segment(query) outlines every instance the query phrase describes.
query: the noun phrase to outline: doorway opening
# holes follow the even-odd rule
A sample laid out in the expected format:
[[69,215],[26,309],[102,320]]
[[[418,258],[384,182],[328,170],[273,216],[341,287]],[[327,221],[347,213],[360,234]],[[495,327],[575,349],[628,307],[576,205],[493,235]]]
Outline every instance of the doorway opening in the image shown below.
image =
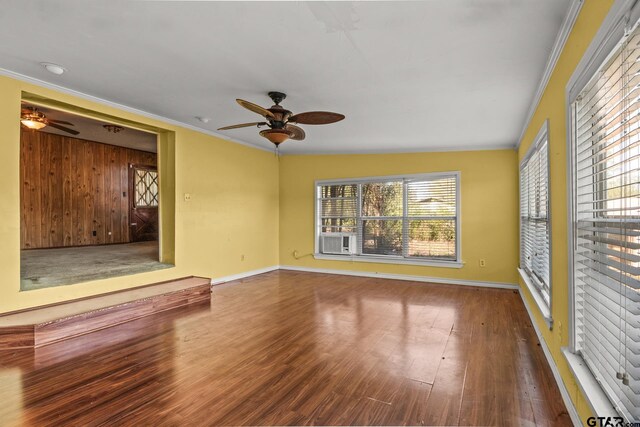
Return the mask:
[[31,102],[23,98],[21,105],[20,161],[21,205],[21,290],[24,291],[139,273],[172,267],[172,261],[161,253],[161,208],[163,201],[161,190],[161,171],[158,167],[158,134]]

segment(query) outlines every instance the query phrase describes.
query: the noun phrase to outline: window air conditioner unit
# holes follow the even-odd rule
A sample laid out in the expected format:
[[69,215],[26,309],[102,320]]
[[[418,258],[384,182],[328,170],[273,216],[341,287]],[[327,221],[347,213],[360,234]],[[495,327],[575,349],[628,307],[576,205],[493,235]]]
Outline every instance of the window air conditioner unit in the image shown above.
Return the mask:
[[356,254],[356,235],[348,233],[330,233],[320,235],[320,251],[324,254]]

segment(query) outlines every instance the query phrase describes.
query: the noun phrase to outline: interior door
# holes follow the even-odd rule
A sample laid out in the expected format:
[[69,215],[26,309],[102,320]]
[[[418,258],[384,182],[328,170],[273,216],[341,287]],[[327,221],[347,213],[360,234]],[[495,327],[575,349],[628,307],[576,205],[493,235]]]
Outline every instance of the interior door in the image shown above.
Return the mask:
[[130,241],[134,242],[158,240],[158,215],[159,195],[158,174],[156,166],[136,165],[130,165],[129,171],[130,193]]

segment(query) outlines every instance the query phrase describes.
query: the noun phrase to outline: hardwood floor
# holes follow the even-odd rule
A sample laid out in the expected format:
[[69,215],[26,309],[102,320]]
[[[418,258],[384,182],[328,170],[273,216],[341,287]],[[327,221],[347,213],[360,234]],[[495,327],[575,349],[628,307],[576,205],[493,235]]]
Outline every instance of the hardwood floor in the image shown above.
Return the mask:
[[211,306],[196,306],[159,314],[35,350],[0,351],[0,425],[283,425],[287,424],[352,425],[571,425],[570,420],[518,293],[513,291],[285,271],[277,271],[214,287]]
[[104,329],[143,317],[189,305],[203,303],[210,304],[211,294],[210,278],[192,276],[88,297],[44,306],[30,308],[0,315],[0,350],[30,347],[40,347]]

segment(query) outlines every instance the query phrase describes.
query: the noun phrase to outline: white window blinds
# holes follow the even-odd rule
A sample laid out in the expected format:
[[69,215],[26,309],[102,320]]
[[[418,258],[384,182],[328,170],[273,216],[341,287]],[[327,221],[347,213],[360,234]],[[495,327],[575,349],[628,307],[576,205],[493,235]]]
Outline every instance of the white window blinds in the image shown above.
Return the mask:
[[574,170],[573,184],[574,204],[574,239],[573,243],[575,346],[618,411],[629,421],[640,419],[640,148],[640,73],[639,50],[640,35],[636,29],[611,56],[582,91],[573,105],[574,118],[572,151]]
[[548,146],[546,129],[535,142],[529,154],[520,166],[520,267],[525,273],[541,296],[548,311],[551,303],[550,278],[550,238],[548,176],[549,172],[548,163]]
[[403,256],[403,180],[398,180],[379,182],[366,182],[359,185],[361,196],[361,212],[359,234],[362,245],[361,254]]
[[[362,179],[340,182],[318,183],[318,231],[315,238],[320,241],[323,235],[334,233],[354,234],[357,242],[356,252],[347,255],[365,257],[381,257],[399,259],[458,261],[458,215],[457,174],[433,174],[416,176]],[[322,251],[322,244],[317,245]]]
[[354,184],[346,185],[329,185],[320,187],[320,227],[322,233],[355,233],[356,229],[357,205],[357,186]]

